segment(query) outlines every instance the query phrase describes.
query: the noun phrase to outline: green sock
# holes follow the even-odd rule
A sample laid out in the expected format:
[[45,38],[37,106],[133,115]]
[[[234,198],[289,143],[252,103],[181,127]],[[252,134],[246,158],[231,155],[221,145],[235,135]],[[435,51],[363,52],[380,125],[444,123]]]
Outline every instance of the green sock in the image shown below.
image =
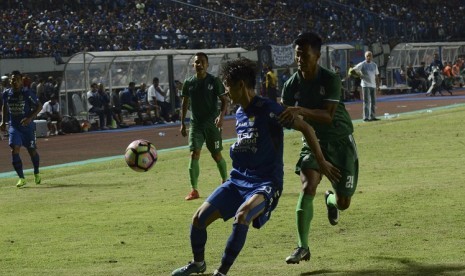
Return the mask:
[[198,183],[199,171],[199,160],[193,159],[191,157],[189,165],[189,173],[191,186],[193,189],[197,189]]
[[221,176],[223,183],[227,178],[227,172],[226,163],[223,157],[221,160],[217,162],[217,166]]
[[313,202],[314,196],[309,195],[300,193],[296,208],[296,219],[298,235],[298,247],[308,248],[308,237],[310,230],[310,224],[312,220],[313,216]]
[[326,204],[327,203],[329,205],[335,206],[337,209],[337,202],[335,194],[330,194],[327,198]]

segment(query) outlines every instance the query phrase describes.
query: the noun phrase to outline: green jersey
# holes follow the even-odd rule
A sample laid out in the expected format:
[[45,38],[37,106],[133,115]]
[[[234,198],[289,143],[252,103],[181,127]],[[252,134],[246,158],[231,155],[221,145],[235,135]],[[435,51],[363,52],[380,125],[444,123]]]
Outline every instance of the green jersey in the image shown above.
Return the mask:
[[298,106],[310,109],[325,109],[324,104],[327,102],[339,103],[338,104],[334,117],[330,125],[317,122],[307,119],[305,119],[315,130],[316,135],[320,141],[333,141],[347,136],[353,132],[353,127],[351,119],[342,101],[341,84],[340,78],[334,73],[325,68],[319,66],[318,75],[314,80],[308,81],[303,78],[299,71],[293,74],[284,85],[283,89],[282,98],[283,103],[288,106]]
[[219,78],[207,73],[206,77],[203,79],[198,79],[195,75],[186,79],[182,89],[182,97],[188,97],[190,101],[190,109],[192,113],[191,122],[197,124],[201,124],[205,122],[214,120],[219,114],[218,98],[225,93],[224,87]]

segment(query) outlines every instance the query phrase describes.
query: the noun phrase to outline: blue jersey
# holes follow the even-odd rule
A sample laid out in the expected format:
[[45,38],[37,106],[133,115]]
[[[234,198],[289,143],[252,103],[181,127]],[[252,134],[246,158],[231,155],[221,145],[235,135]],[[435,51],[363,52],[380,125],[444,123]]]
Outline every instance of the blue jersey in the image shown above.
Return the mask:
[[134,92],[128,88],[125,88],[122,93],[120,99],[122,105],[126,104],[129,105],[136,103],[137,103],[138,99],[136,95],[132,93]]
[[[21,120],[30,116],[35,110],[39,103],[37,96],[30,89],[23,87],[19,93],[14,93],[13,88],[6,90],[3,94],[3,102],[8,109],[9,119],[9,126],[16,128],[21,126]],[[31,120],[31,125],[33,125],[33,122]]]
[[283,112],[284,108],[277,103],[266,98],[256,96],[245,110],[241,106],[236,113],[236,125],[237,141],[230,147],[230,154],[233,168],[230,175],[232,180],[237,183],[241,183],[248,186],[269,181],[273,182],[278,188],[282,188],[283,182],[283,128],[278,121],[278,116]]

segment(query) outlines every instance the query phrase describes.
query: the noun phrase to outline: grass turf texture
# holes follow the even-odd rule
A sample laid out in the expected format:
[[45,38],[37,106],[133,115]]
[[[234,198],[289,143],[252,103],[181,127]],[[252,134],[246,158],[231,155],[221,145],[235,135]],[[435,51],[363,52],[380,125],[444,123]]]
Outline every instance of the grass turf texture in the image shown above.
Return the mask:
[[[355,133],[360,159],[359,185],[350,209],[343,212],[338,226],[330,226],[327,220],[323,192],[331,186],[325,178],[322,182],[314,202],[315,212],[310,235],[312,259],[297,265],[287,265],[284,261],[296,245],[294,210],[300,186],[298,176],[292,172],[301,143],[298,132],[286,132],[285,159],[285,191],[270,221],[260,230],[250,229],[246,244],[229,275],[465,275],[465,221],[463,217],[465,210],[462,200],[465,196],[465,130],[464,126],[465,108],[459,107],[446,110],[407,115],[374,123],[355,123]],[[150,172],[136,173],[126,166],[123,158],[99,163],[41,170],[43,185],[35,186],[31,173],[27,173],[28,185],[22,189],[15,188],[16,178],[0,178],[0,275],[170,275],[170,271],[190,261],[189,223],[193,213],[210,192],[219,184],[220,178],[215,165],[205,149],[202,154],[199,186],[202,199],[188,202],[183,199],[189,190],[187,166],[189,156],[187,148],[160,152],[158,162]],[[231,228],[231,221],[225,223],[220,220],[210,225],[206,252],[207,275],[217,268]],[[230,169],[230,159],[226,158]]]

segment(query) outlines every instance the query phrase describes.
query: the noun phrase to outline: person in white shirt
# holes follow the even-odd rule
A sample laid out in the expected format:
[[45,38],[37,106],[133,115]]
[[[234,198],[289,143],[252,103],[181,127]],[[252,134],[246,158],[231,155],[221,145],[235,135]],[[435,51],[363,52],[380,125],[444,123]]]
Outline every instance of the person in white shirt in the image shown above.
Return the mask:
[[361,78],[361,85],[363,93],[363,121],[375,121],[380,120],[375,116],[376,102],[376,94],[380,89],[380,83],[378,67],[376,63],[372,61],[373,55],[371,51],[367,51],[365,54],[365,60],[355,65],[354,70]]
[[[44,103],[44,104],[41,110],[37,115],[37,119],[42,120],[46,120],[47,122],[47,126],[49,133],[49,135],[53,135],[57,134],[59,135],[63,135],[65,134],[62,130],[61,126],[62,118],[60,114],[60,106],[58,102],[58,97],[54,94],[52,94],[50,100]],[[57,127],[51,122],[56,121],[56,126]]]
[[158,110],[158,112],[157,117],[161,117],[164,121],[171,121],[170,108],[170,104],[166,101],[166,97],[167,93],[159,86],[159,79],[156,77],[153,78],[153,83],[149,88],[147,92],[147,96],[149,104],[156,110]]

